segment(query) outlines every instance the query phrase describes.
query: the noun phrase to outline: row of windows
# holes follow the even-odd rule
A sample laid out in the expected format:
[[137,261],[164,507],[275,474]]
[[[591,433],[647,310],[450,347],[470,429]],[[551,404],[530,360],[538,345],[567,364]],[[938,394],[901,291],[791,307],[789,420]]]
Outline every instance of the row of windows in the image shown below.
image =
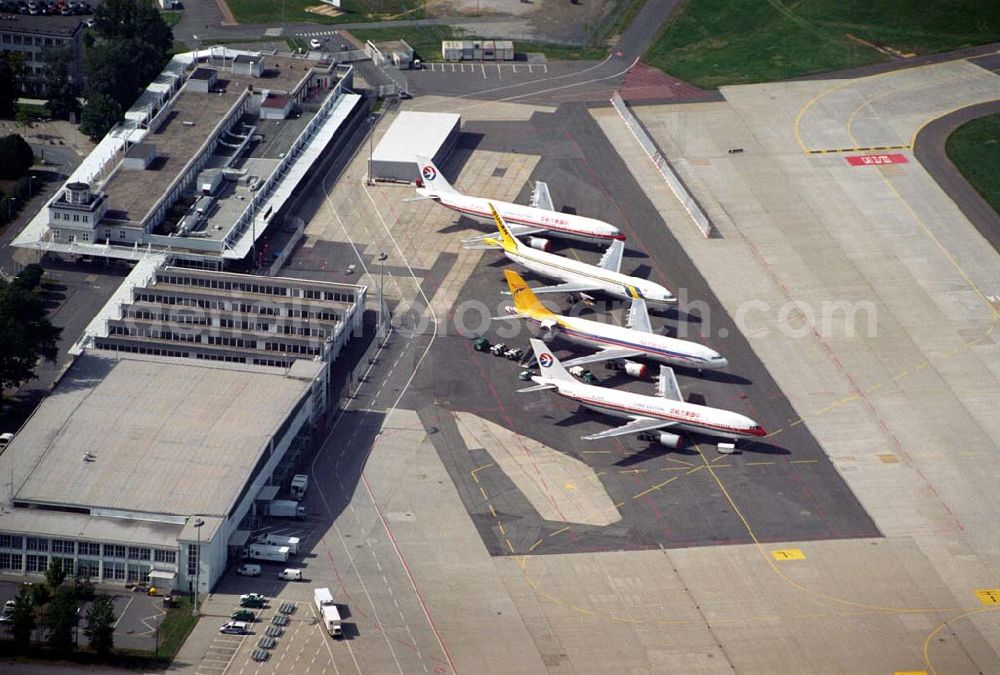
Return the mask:
[[134,560],[149,560],[154,559],[158,562],[176,563],[176,551],[114,544],[101,544],[94,542],[78,542],[71,540],[54,539],[50,540],[36,537],[23,537],[15,535],[0,535],[0,548],[15,549],[24,549],[29,551],[46,552],[72,555],[77,552],[80,556],[100,556],[102,551],[104,556],[110,558],[126,558]]
[[124,352],[145,354],[161,356],[186,358],[190,356],[189,352],[184,352],[154,347],[150,347],[131,345],[124,345],[98,340],[96,345],[98,349],[105,349]]
[[[202,336],[191,333],[176,333],[168,330],[144,329],[146,328],[133,329],[128,326],[117,324],[109,326],[109,334],[116,335],[144,337],[166,340],[250,349],[258,349],[258,342],[254,340],[246,340],[239,338],[209,335],[204,340],[198,339]],[[317,355],[322,352],[322,345],[312,345],[292,344],[276,342],[264,342],[264,350],[286,353]]]
[[[89,214],[72,213],[72,222],[78,222],[89,223]],[[56,220],[63,220],[70,221],[70,214],[57,211],[53,211],[53,218]]]
[[[81,233],[75,233],[68,236],[68,241],[73,242],[78,240],[86,242],[90,242],[90,233],[86,232]],[[61,238],[61,233],[59,229],[52,229],[53,237],[58,242]]]
[[[234,290],[257,294],[286,296],[295,295],[294,290],[287,287],[229,280],[222,280],[213,278],[207,279],[194,276],[164,274],[157,277],[158,281],[176,285],[192,286],[225,290]],[[310,299],[318,299],[349,303],[354,301],[354,293],[311,289],[302,289],[303,297]]]
[[286,368],[291,365],[291,361],[283,361],[279,360],[267,359],[253,358],[253,364],[255,365],[270,366],[275,367]]
[[[242,303],[230,303],[224,300],[200,298],[188,298],[143,291],[135,294],[135,301],[152,303],[172,306],[176,305],[218,310],[235,311],[246,314],[258,314],[272,316],[282,316],[280,308],[269,305],[261,305]],[[323,321],[339,321],[340,317],[337,312],[325,310],[310,311],[306,309],[288,308],[283,314],[289,318],[300,318],[315,319]]]
[[196,352],[195,355],[196,359],[215,361],[221,361],[235,363],[245,363],[248,361],[245,357],[220,354],[205,354]]
[[40,37],[23,36],[18,34],[3,33],[2,38],[3,44],[19,44],[41,46],[63,45],[65,41],[60,38],[54,38],[48,37],[44,38]]

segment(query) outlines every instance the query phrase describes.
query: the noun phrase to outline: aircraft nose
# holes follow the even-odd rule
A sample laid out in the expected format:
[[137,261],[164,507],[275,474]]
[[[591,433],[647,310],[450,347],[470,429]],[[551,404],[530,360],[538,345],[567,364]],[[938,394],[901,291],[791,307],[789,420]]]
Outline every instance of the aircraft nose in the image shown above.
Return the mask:
[[716,367],[721,368],[725,368],[729,366],[728,360],[721,356],[717,356],[712,359],[712,364]]

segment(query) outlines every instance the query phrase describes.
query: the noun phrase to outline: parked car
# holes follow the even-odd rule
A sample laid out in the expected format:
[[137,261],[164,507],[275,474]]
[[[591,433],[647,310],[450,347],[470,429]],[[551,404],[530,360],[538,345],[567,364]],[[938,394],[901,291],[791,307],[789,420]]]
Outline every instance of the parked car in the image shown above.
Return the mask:
[[321,41],[316,38],[314,38],[310,40],[310,48],[315,50],[316,49],[321,49],[322,45]]
[[249,626],[246,622],[236,621],[230,621],[219,627],[219,632],[225,634],[245,635],[250,633]]
[[230,619],[234,621],[250,623],[254,622],[256,618],[254,613],[247,609],[241,609],[231,612]]
[[260,594],[253,593],[240,596],[240,607],[261,608],[266,604],[266,598]]

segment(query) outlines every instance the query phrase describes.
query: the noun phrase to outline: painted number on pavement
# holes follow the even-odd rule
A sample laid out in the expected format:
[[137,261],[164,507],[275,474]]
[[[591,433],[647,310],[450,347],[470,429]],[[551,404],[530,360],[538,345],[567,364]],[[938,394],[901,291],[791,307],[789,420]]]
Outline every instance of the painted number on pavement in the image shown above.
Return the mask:
[[908,163],[907,158],[901,154],[879,154],[875,155],[869,155],[849,156],[845,158],[851,166],[865,166]]

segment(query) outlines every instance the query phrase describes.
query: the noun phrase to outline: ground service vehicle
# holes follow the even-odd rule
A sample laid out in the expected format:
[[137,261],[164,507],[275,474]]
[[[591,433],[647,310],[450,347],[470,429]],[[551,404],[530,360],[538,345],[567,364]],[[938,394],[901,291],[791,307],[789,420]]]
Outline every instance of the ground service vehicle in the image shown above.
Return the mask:
[[287,546],[279,546],[255,543],[248,545],[244,551],[244,556],[251,559],[275,562],[287,562],[290,551]]
[[279,547],[287,547],[290,554],[295,555],[299,553],[300,538],[273,534],[266,534],[255,541],[260,544]]
[[245,576],[259,576],[261,572],[261,568],[260,565],[254,564],[241,564],[237,569],[237,574]]
[[297,569],[287,568],[278,573],[278,578],[287,581],[302,581],[303,579],[301,569]]
[[305,518],[307,514],[306,509],[300,505],[299,501],[289,500],[272,500],[269,504],[269,515],[273,517],[294,518]]
[[295,500],[300,500],[304,497],[308,487],[308,475],[304,474],[297,474],[293,476],[291,483],[291,495]]
[[314,590],[314,602],[326,629],[332,637],[340,637],[342,633],[341,617],[328,588],[318,588]]

